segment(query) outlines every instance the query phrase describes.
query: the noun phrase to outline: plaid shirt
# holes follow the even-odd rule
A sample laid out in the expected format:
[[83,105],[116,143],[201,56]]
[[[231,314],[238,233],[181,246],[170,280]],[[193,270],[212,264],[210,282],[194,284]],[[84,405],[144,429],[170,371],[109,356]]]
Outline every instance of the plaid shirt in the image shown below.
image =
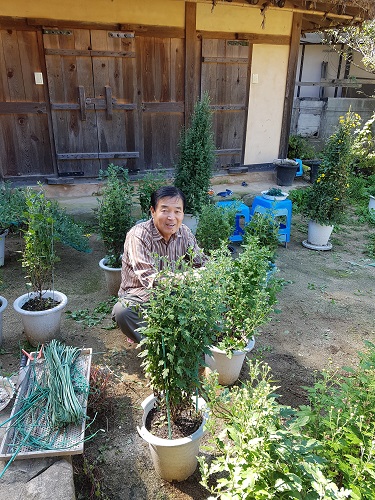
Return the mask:
[[200,268],[207,260],[207,258],[199,247],[194,236],[190,230],[186,225],[182,224],[177,232],[171,236],[167,243],[155,226],[152,218],[145,222],[140,223],[131,228],[127,234],[124,246],[124,250],[122,260],[122,280],[118,296],[122,297],[125,295],[134,295],[138,297],[143,301],[147,301],[149,293],[148,290],[152,288],[155,280],[159,271],[165,267],[165,263],[162,259],[156,263],[155,258],[155,254],[161,257],[166,257],[169,262],[173,265],[178,259],[186,254],[188,249],[192,249],[194,254],[193,265]]

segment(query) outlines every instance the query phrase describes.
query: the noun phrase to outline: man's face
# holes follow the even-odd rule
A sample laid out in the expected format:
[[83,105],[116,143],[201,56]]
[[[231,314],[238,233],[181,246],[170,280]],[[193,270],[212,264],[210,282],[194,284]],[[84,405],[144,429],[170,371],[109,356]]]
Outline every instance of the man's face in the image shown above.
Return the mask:
[[151,212],[155,226],[166,241],[170,239],[171,235],[177,232],[181,225],[184,217],[183,206],[183,200],[179,197],[164,197],[159,199],[155,209],[151,208]]

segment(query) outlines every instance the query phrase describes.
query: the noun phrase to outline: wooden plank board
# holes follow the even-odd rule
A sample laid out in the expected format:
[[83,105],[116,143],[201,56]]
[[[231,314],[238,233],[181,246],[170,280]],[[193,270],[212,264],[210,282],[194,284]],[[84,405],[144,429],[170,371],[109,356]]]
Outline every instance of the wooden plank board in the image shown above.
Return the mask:
[[[0,460],[8,460],[13,457],[14,451],[19,445],[21,447],[15,458],[19,459],[40,458],[52,456],[73,455],[83,453],[86,419],[87,395],[77,395],[84,411],[84,416],[81,423],[76,425],[72,424],[61,430],[57,434],[54,444],[55,448],[50,450],[40,449],[35,449],[34,447],[22,446],[22,441],[17,432],[12,425],[12,417],[21,410],[23,402],[32,389],[33,379],[36,376],[39,380],[45,367],[43,358],[35,363],[35,372],[29,361],[27,373],[20,387],[15,401],[12,410],[5,434],[0,447]],[[82,349],[81,355],[77,358],[78,366],[89,384],[90,379],[90,375],[92,352],[91,348]],[[37,428],[33,423],[29,424],[28,431],[37,436],[43,431],[48,433],[49,427],[45,418],[41,418]],[[66,442],[70,446],[63,446]]]
[[23,80],[25,92],[25,101],[44,101],[44,85],[36,85],[35,80],[34,73],[42,71],[38,50],[37,33],[33,31],[19,31],[17,34],[18,45],[19,49]]
[[7,72],[9,96],[9,101],[22,101],[26,100],[25,89],[23,80],[22,69],[18,41],[17,31],[13,30],[7,30],[2,33],[2,41],[4,57],[4,62]]
[[219,38],[215,39],[202,39],[202,72],[201,81],[202,91],[207,91],[210,96],[213,115],[213,127],[217,150],[229,152],[225,155],[221,154],[217,161],[218,166],[225,166],[225,160],[231,164],[241,162],[242,152],[244,141],[248,99],[249,43],[231,43],[234,41]]
[[5,35],[5,31],[0,29],[0,68],[2,69],[0,72],[0,100],[4,102],[10,100],[10,94],[8,84],[7,72],[4,70],[6,66],[4,57],[3,38]]
[[135,52],[128,52],[124,51],[120,52],[104,50],[101,51],[97,50],[89,50],[67,49],[46,49],[45,52],[46,55],[54,55],[71,56],[80,57],[78,56],[95,57],[112,57],[135,58]]

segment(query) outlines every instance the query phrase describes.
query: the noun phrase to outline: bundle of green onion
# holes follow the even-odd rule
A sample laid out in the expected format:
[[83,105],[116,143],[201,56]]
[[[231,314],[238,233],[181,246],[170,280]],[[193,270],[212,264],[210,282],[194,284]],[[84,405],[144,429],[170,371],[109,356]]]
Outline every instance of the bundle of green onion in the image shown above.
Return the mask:
[[86,379],[82,376],[80,372],[74,369],[76,360],[80,354],[80,349],[70,346],[66,346],[53,339],[44,349],[45,371],[48,390],[47,413],[49,417],[51,427],[55,427],[59,428],[65,425],[72,423],[76,424],[82,422],[84,415],[84,411],[77,397],[77,393],[88,392],[88,384]]

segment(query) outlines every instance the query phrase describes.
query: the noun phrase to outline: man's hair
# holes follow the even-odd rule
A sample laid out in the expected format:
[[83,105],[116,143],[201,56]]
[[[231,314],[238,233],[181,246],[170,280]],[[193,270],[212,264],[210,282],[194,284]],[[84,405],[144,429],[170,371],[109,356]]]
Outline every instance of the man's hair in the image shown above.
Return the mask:
[[151,194],[151,208],[156,209],[157,204],[160,199],[165,197],[172,198],[178,197],[182,200],[183,204],[183,210],[185,210],[186,200],[185,196],[182,191],[178,188],[169,184],[168,186],[163,186],[158,189]]

